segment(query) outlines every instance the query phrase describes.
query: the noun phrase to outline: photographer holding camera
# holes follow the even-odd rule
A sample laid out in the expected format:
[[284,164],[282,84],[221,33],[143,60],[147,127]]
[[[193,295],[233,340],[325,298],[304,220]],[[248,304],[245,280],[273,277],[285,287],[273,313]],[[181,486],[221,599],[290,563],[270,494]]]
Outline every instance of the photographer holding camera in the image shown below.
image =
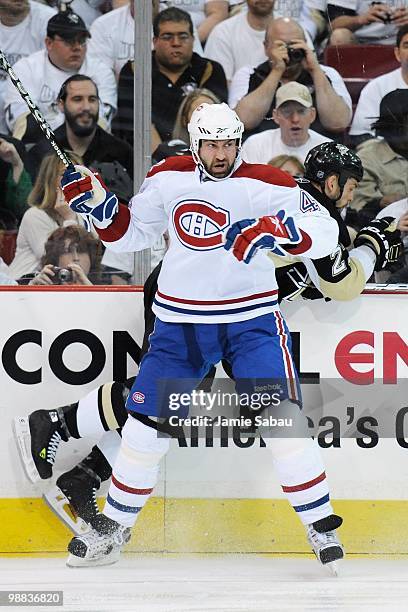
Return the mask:
[[50,236],[45,245],[45,252],[40,262],[41,270],[29,281],[28,285],[92,285],[101,283],[101,271],[100,266],[101,262],[102,248],[100,240],[80,226],[72,225],[56,229]]
[[313,105],[316,109],[316,118],[310,128],[329,138],[333,138],[348,127],[352,114],[352,106],[351,99],[343,80],[335,69],[319,64],[313,49],[307,45],[303,28],[295,21],[287,17],[271,20],[266,31],[264,46],[268,60],[255,68],[247,66],[238,71],[233,78],[230,91],[229,105],[234,108],[244,124],[248,136],[277,126],[271,116],[276,105],[275,98],[278,87],[291,81],[296,81],[307,87],[312,95]]

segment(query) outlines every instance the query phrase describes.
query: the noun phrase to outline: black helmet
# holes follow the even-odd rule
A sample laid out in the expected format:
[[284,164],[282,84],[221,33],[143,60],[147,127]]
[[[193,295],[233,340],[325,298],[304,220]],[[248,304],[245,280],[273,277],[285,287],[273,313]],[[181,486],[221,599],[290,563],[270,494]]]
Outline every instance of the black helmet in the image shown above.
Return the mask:
[[327,142],[316,146],[309,151],[306,157],[304,164],[305,170],[304,177],[311,181],[323,184],[326,178],[332,174],[337,174],[339,178],[339,185],[342,191],[348,178],[354,178],[359,182],[363,176],[363,168],[361,160],[356,153],[344,145],[333,142]]

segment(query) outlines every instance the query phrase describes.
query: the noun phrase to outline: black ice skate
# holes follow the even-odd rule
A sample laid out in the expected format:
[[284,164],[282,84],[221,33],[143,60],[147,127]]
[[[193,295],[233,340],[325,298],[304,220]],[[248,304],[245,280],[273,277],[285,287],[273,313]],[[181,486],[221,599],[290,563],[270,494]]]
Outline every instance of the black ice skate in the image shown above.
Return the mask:
[[100,486],[101,480],[97,474],[81,462],[78,466],[60,476],[56,481],[56,485],[43,495],[44,499],[49,506],[74,534],[80,535],[89,531],[92,522],[99,513],[96,496],[96,493]]
[[71,567],[81,567],[105,565],[113,564],[118,561],[122,547],[130,540],[131,534],[131,528],[123,526],[102,514],[100,514],[92,521],[93,527],[88,533],[73,538],[67,547],[70,554],[67,561],[67,565]]
[[66,426],[63,412],[61,408],[54,410],[38,410],[27,416],[15,417],[13,421],[14,433],[17,445],[26,475],[30,481],[34,483],[41,479],[49,479],[52,475],[52,471],[55,460],[56,453],[61,440],[67,441],[70,436]]
[[315,554],[320,563],[325,566],[335,575],[338,573],[336,561],[344,557],[344,550],[340,542],[337,537],[335,529],[341,526],[343,519],[336,515],[331,515],[315,522],[307,527],[308,541],[312,547]]

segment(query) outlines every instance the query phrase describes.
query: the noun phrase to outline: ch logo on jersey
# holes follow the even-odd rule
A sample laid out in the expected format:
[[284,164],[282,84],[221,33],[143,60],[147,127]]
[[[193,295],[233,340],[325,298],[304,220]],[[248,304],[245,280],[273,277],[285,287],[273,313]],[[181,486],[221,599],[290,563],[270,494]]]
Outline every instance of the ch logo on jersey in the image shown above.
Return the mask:
[[188,248],[195,250],[210,250],[222,247],[223,243],[223,231],[230,225],[230,216],[228,211],[202,200],[185,200],[178,203],[173,210],[173,223],[176,234],[181,243]]

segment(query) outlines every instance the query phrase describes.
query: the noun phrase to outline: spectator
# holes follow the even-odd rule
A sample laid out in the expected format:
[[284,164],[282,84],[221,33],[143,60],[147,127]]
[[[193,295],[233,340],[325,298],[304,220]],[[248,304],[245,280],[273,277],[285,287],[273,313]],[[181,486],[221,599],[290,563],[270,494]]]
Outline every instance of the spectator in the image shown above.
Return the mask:
[[[80,74],[75,74],[67,79],[63,84],[57,98],[58,107],[65,117],[65,122],[55,131],[56,141],[62,149],[73,151],[85,166],[94,166],[99,162],[112,162],[116,161],[125,168],[130,177],[133,178],[133,151],[129,144],[113,136],[98,125],[99,109],[99,98],[97,86],[90,77]],[[28,155],[30,172],[35,179],[37,174],[40,160],[53,150],[47,139],[41,139],[41,141],[31,149]]]
[[214,28],[208,38],[205,49],[205,53],[208,58],[220,63],[224,70],[227,79],[230,83],[236,71],[249,64],[254,66],[265,60],[265,51],[263,45],[264,33],[268,23],[273,14],[275,0],[247,0],[248,12],[243,11],[235,16],[220,23]]
[[289,174],[294,177],[302,177],[305,170],[303,164],[298,157],[290,155],[282,154],[276,156],[269,160],[268,164],[275,167],[279,168],[285,171]]
[[[44,48],[44,42],[48,20],[56,13],[55,9],[27,0],[21,0],[17,2],[13,0],[0,0],[0,33],[1,49],[12,66],[20,59]],[[0,68],[0,133],[8,133],[4,110],[4,95],[6,86],[7,72]]]
[[372,125],[378,138],[366,142],[359,148],[359,155],[362,161],[364,169],[364,176],[356,191],[353,203],[353,208],[359,211],[361,224],[365,224],[375,217],[384,207],[405,197],[408,192],[408,89],[399,89],[387,94],[381,101],[379,119]]
[[[179,107],[185,95],[197,88],[205,87],[213,92],[222,101],[227,100],[227,87],[224,71],[218,63],[206,59],[193,52],[192,22],[188,13],[176,8],[170,8],[158,14],[154,21],[153,28],[154,36],[153,40],[154,48],[152,59],[152,121],[162,141],[170,140]],[[114,125],[115,133],[129,142],[133,141],[133,63],[129,62],[122,69],[118,86],[118,114]]]
[[1,256],[0,258],[0,285],[17,285],[16,281],[10,277],[9,272],[9,268],[5,262],[3,260]]
[[383,97],[390,92],[397,89],[403,89],[408,88],[408,23],[399,28],[397,35],[396,45],[394,52],[397,59],[401,64],[401,67],[373,79],[365,86],[361,92],[349,133],[355,145],[359,144],[363,141],[375,136],[374,132],[371,128],[371,120],[379,115],[380,104]]
[[400,26],[408,24],[408,8],[406,0],[403,0],[397,4],[394,0],[373,2],[369,0],[335,1],[329,0],[327,4],[328,18],[333,32],[330,38],[330,44],[334,45],[349,44],[395,44],[397,30]]
[[[30,280],[29,285],[86,285],[101,284],[101,264],[102,244],[98,238],[79,226],[71,225],[67,227],[61,227],[53,231],[46,242],[40,264],[41,270]],[[25,277],[22,282],[29,280]]]
[[193,112],[201,103],[219,103],[220,101],[215,94],[204,88],[199,88],[194,90],[185,96],[179,108],[174,127],[171,140],[165,143],[160,143],[152,155],[155,163],[172,155],[190,155],[190,140],[187,127]]
[[312,97],[307,87],[295,81],[292,81],[279,87],[276,93],[276,104],[272,114],[273,120],[280,127],[276,129],[268,129],[247,139],[243,146],[243,158],[250,163],[265,163],[276,155],[285,154],[299,158],[303,162],[309,150],[317,145],[331,140],[309,129],[316,117],[316,110],[313,106]]
[[[60,180],[65,168],[57,156],[53,154],[45,157],[42,161],[37,179],[28,198],[29,209],[24,214],[17,237],[16,253],[9,270],[11,277],[17,279],[26,274],[36,270],[44,251],[44,246],[51,232],[58,227],[75,224],[83,225],[81,218],[74,213],[66,203],[60,187]],[[71,155],[73,163],[79,163],[78,159]]]
[[181,9],[189,13],[192,19],[194,26],[197,30],[200,42],[204,44],[215,25],[228,18],[229,4],[228,0],[197,0],[193,3],[188,0],[162,0],[160,3],[160,9],[163,10],[172,6],[176,6]]
[[23,145],[18,141],[10,137],[4,135],[0,135],[0,224],[2,228],[8,230],[17,229],[23,214],[27,207],[27,198],[32,187],[31,180],[29,175],[24,166],[25,152]]
[[[67,77],[80,72],[92,78],[97,84],[101,101],[101,119],[105,126],[109,124],[112,114],[116,107],[117,92],[115,78],[113,72],[97,59],[86,57],[86,46],[89,33],[82,19],[77,15],[68,10],[51,17],[47,27],[46,48],[18,61],[14,67],[16,73],[48,122],[54,130],[63,123],[64,117],[56,103],[57,94]],[[16,88],[8,81],[5,99],[7,123],[14,136],[28,143],[36,142],[41,132]]]
[[[112,69],[118,79],[122,68],[129,60],[133,61],[135,56],[134,45],[134,34],[135,30],[134,15],[134,1],[127,2],[116,9],[96,19],[91,26],[91,38],[89,44],[88,51]],[[193,50],[202,56],[203,50],[200,42],[198,38],[194,38],[194,45]],[[153,1],[153,19],[157,15]]]
[[272,118],[277,88],[284,83],[296,81],[308,87],[312,95],[313,105],[316,109],[316,118],[311,126],[313,130],[330,138],[346,129],[350,121],[352,113],[351,99],[343,80],[335,69],[319,64],[314,51],[307,46],[304,33],[299,24],[289,18],[279,18],[271,21],[267,29],[265,39],[265,49],[269,59],[255,68],[247,66],[236,73],[231,86],[229,103],[236,111],[245,125],[245,129],[253,133],[277,126]]

